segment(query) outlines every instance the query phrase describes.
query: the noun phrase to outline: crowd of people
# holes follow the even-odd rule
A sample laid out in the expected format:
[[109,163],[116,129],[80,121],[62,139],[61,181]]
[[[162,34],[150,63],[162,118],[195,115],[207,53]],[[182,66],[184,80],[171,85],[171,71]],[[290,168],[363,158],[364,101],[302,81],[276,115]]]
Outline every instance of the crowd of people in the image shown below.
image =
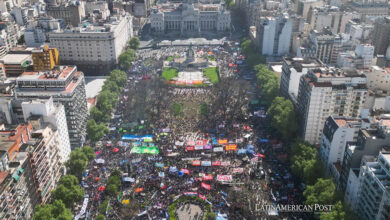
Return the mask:
[[[286,163],[286,153],[282,149],[283,144],[269,131],[268,120],[264,117],[257,117],[250,113],[260,108],[258,104],[250,106],[243,120],[219,117],[200,117],[197,109],[177,116],[172,113],[172,102],[197,104],[213,102],[212,88],[170,87],[166,95],[169,101],[159,104],[163,110],[157,120],[149,117],[140,118],[131,113],[136,106],[129,106],[131,95],[125,92],[120,95],[115,114],[121,117],[112,119],[111,126],[115,128],[100,141],[95,144],[96,160],[88,165],[88,169],[83,178],[83,185],[90,199],[87,215],[95,216],[101,212],[108,219],[144,219],[169,219],[168,209],[173,202],[182,196],[201,198],[205,202],[191,201],[178,204],[176,214],[189,203],[198,205],[203,212],[192,219],[202,219],[207,214],[204,206],[209,205],[212,212],[222,219],[243,219],[249,216],[265,216],[270,213],[256,213],[253,207],[255,203],[271,204],[300,202],[301,192],[289,173]],[[241,59],[238,46],[234,43],[223,46],[212,47],[206,46],[196,49],[208,51],[212,51],[218,63],[233,73],[237,65],[228,65]],[[183,53],[187,48],[179,47],[160,50],[154,52],[148,51],[140,52],[137,64],[142,69],[142,60],[156,56],[156,60]],[[106,183],[113,169],[121,172],[121,185],[118,196],[109,196]],[[135,87],[144,85],[135,83],[134,78],[147,82],[150,78],[141,78],[149,73],[143,72],[131,77],[124,91],[128,91]],[[99,205],[108,200],[109,208],[99,211]],[[150,79],[158,78],[155,72]],[[260,98],[257,93],[250,97]],[[251,204],[247,204],[249,199],[253,199]],[[237,53],[234,57],[228,54]],[[207,129],[203,126],[208,123]]]

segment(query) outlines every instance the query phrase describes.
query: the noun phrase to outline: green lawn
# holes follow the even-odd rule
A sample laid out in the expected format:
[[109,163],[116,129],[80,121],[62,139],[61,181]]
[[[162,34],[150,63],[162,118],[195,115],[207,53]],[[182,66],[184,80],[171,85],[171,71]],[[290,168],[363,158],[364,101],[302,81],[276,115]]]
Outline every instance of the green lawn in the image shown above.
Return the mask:
[[218,83],[219,81],[217,72],[217,68],[215,67],[208,67],[210,68],[205,68],[203,72],[204,75],[208,78],[209,78],[210,82],[214,84]]
[[216,59],[214,57],[210,56],[208,56],[208,59],[211,61],[216,61]]
[[170,56],[165,60],[168,61],[172,61],[174,59],[172,58],[174,57]]
[[173,78],[178,76],[178,70],[174,68],[164,68],[162,73],[162,77],[167,81],[169,81]]

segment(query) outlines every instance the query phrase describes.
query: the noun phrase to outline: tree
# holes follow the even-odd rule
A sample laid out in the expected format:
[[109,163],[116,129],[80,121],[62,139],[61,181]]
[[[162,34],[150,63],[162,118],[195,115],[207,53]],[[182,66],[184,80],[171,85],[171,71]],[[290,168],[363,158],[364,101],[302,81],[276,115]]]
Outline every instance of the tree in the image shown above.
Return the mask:
[[137,60],[136,59],[136,54],[134,50],[132,49],[128,49],[130,50],[127,50],[120,55],[118,59],[119,66],[124,70],[128,70],[131,66],[133,61]]
[[122,88],[126,85],[127,81],[127,76],[126,72],[116,69],[112,71],[111,70],[108,80],[114,82],[115,82],[118,87]]
[[103,88],[102,86],[102,91],[109,91],[116,94],[120,94],[119,93],[121,89],[115,81],[109,80],[111,78],[108,78],[104,83]]
[[75,202],[80,201],[84,196],[84,190],[78,185],[78,181],[76,177],[72,175],[66,175],[60,179],[60,183],[56,188],[51,194],[53,199],[60,200],[64,203],[67,208],[72,208]]
[[92,118],[96,121],[100,121],[102,119],[103,115],[103,113],[95,106],[93,106],[90,111],[90,114]]
[[61,177],[59,181],[59,185],[63,185],[68,188],[70,188],[75,185],[78,185],[79,183],[79,182],[76,176],[72,175],[65,175]]
[[96,123],[94,119],[90,119],[87,123],[87,134],[89,139],[96,142],[102,138],[104,134],[108,133],[109,130],[108,129],[105,124],[101,122],[98,124]]
[[117,195],[118,191],[118,189],[117,185],[113,184],[108,184],[110,185],[107,185],[105,192],[109,195],[113,196]]
[[320,204],[334,204],[335,196],[335,186],[332,180],[333,179],[325,179],[319,178],[314,185],[308,185],[303,194],[306,199],[305,204],[309,205]]
[[343,205],[342,205],[341,201],[338,201],[332,208],[331,212],[324,214],[320,215],[320,220],[344,220],[346,216]]
[[[265,61],[263,57],[256,51],[256,47],[251,40],[243,40],[241,44],[242,52],[246,56],[247,60],[247,64],[252,67],[261,63],[265,63]],[[231,0],[227,0],[229,1]]]
[[285,139],[288,139],[294,137],[298,129],[298,124],[296,120],[296,116],[294,111],[294,107],[291,101],[287,100],[282,97],[276,97],[273,101],[269,109],[268,110],[269,117],[271,118],[271,126],[275,129],[279,131]]
[[70,159],[66,162],[66,166],[67,166],[71,174],[75,175],[76,177],[81,178],[82,174],[86,168],[88,159],[87,157],[81,149],[77,148],[78,149],[73,150],[70,155]]
[[96,156],[93,148],[89,146],[83,146],[85,147],[81,148],[84,154],[87,156],[89,162],[90,161],[92,160],[95,159]]
[[108,200],[106,200],[100,204],[98,208],[100,213],[106,213],[106,210],[108,206]]
[[96,218],[96,220],[105,220],[105,216],[103,214],[99,214]]
[[136,36],[135,36],[131,38],[129,43],[129,47],[134,50],[137,50],[139,48],[140,42],[139,38]]
[[209,113],[209,111],[208,107],[206,103],[202,103],[200,106],[200,114],[205,117],[207,117]]
[[179,116],[180,112],[181,112],[182,108],[181,104],[175,102],[174,104],[173,102],[173,112],[174,116]]
[[60,200],[56,200],[51,204],[46,204],[39,206],[37,206],[34,213],[33,220],[71,220],[73,219],[71,211],[65,207],[65,204]]

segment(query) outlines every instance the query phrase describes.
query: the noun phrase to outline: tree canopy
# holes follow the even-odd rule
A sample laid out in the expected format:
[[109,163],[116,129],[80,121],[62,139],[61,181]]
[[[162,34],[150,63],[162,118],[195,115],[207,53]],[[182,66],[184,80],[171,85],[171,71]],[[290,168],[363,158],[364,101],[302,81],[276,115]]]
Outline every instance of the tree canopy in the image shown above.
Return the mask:
[[134,50],[137,50],[139,48],[140,42],[139,38],[136,36],[135,36],[131,38],[129,42],[129,47]]
[[121,69],[126,70],[127,70],[131,67],[132,63],[132,62],[136,60],[136,54],[134,50],[133,49],[129,49],[127,50],[126,50],[120,55],[118,59],[118,63]]
[[342,205],[341,201],[339,201],[332,207],[332,211],[328,213],[320,215],[320,220],[345,220],[346,213],[345,213],[343,205]]
[[71,220],[73,219],[71,211],[65,207],[65,204],[60,200],[56,200],[51,204],[46,204],[38,206],[35,209],[33,220]]
[[296,120],[296,116],[294,111],[294,107],[291,101],[287,100],[282,97],[276,97],[272,102],[271,106],[268,110],[269,117],[271,118],[271,125],[272,127],[280,132],[284,138],[288,139],[296,136],[296,135],[298,128],[298,124]]
[[74,175],[80,179],[82,174],[86,168],[88,160],[88,158],[83,151],[79,148],[78,148],[74,150],[73,150],[70,155],[70,159],[66,162],[66,165],[69,170],[69,173]]
[[89,146],[84,146],[81,148],[83,153],[87,156],[89,162],[90,161],[92,160],[95,159],[96,156],[93,148]]
[[324,174],[323,169],[323,165],[318,159],[317,155],[317,151],[315,147],[307,143],[297,140],[291,145],[290,152],[291,157],[290,158],[291,168],[293,175],[299,178],[307,184],[314,184],[318,178],[319,178]]
[[72,208],[75,202],[77,202],[81,200],[84,196],[84,191],[79,185],[79,183],[77,177],[72,175],[66,175],[62,177],[61,177],[58,185],[55,190],[52,191],[52,198],[56,200],[60,200],[64,203],[67,208]]
[[319,178],[314,185],[308,185],[303,194],[306,199],[305,204],[309,205],[320,204],[334,204],[335,200],[335,190],[336,188],[332,180],[333,179],[325,179]]
[[204,117],[207,117],[209,113],[209,109],[206,103],[201,103],[199,109],[200,107],[200,115]]
[[264,58],[261,54],[256,51],[256,47],[252,41],[250,40],[245,40],[241,42],[242,53],[245,55],[247,59],[247,64],[252,67],[261,63],[265,63],[265,59]]
[[100,122],[98,125],[93,118],[87,121],[87,134],[89,139],[93,141],[97,141],[101,138],[102,138],[104,134],[108,133],[109,130],[108,129],[103,122]]
[[254,67],[258,83],[262,88],[263,96],[267,103],[271,103],[278,94],[279,90],[279,85],[278,78],[274,72],[270,70],[269,70],[267,66],[262,64],[259,64]]

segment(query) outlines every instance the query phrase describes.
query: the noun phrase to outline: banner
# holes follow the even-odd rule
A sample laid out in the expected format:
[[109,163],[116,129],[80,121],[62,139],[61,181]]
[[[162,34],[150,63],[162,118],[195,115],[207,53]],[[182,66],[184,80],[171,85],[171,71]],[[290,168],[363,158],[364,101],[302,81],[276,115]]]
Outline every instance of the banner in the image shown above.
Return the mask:
[[206,181],[213,180],[213,175],[209,174],[210,175],[204,175],[203,177],[203,181]]
[[233,168],[233,173],[243,173],[244,169],[245,168]]
[[190,173],[188,169],[181,169],[181,171],[185,174],[189,174]]
[[226,145],[226,146],[225,150],[228,151],[236,151],[237,149],[237,144],[230,144]]
[[200,166],[201,165],[201,161],[199,160],[194,160],[193,162],[192,160],[192,165],[195,166]]
[[223,152],[223,147],[214,147],[213,150],[213,152]]
[[219,139],[218,142],[219,145],[226,144],[228,143],[228,140],[226,139]]
[[130,153],[145,154],[158,154],[159,152],[159,151],[158,147],[133,147]]
[[232,182],[232,175],[217,175],[217,181],[224,182]]
[[194,146],[187,146],[186,149],[188,151],[194,151],[195,150]]
[[199,194],[196,192],[183,192],[184,195],[194,196]]
[[221,166],[229,166],[230,165],[230,161],[223,161],[225,162],[221,162]]
[[251,163],[254,164],[258,162],[258,157],[254,157],[251,159]]
[[206,200],[206,196],[199,194],[199,197],[204,200]]
[[221,166],[221,162],[219,161],[213,161],[212,164],[212,166]]
[[176,140],[175,145],[179,146],[183,146],[184,144],[184,142],[177,141]]
[[211,166],[211,161],[202,161],[201,164],[201,166]]
[[201,146],[199,145],[203,146],[204,145],[203,140],[197,140],[196,143],[196,145]]
[[193,141],[187,141],[187,145],[194,146],[195,144],[195,142]]
[[195,148],[195,150],[203,150],[203,145],[198,146],[200,145],[196,145]]
[[212,145],[211,144],[207,144],[203,146],[203,149],[207,150],[211,150],[212,149]]
[[201,183],[201,187],[206,189],[209,190],[211,189],[211,186],[209,184]]

